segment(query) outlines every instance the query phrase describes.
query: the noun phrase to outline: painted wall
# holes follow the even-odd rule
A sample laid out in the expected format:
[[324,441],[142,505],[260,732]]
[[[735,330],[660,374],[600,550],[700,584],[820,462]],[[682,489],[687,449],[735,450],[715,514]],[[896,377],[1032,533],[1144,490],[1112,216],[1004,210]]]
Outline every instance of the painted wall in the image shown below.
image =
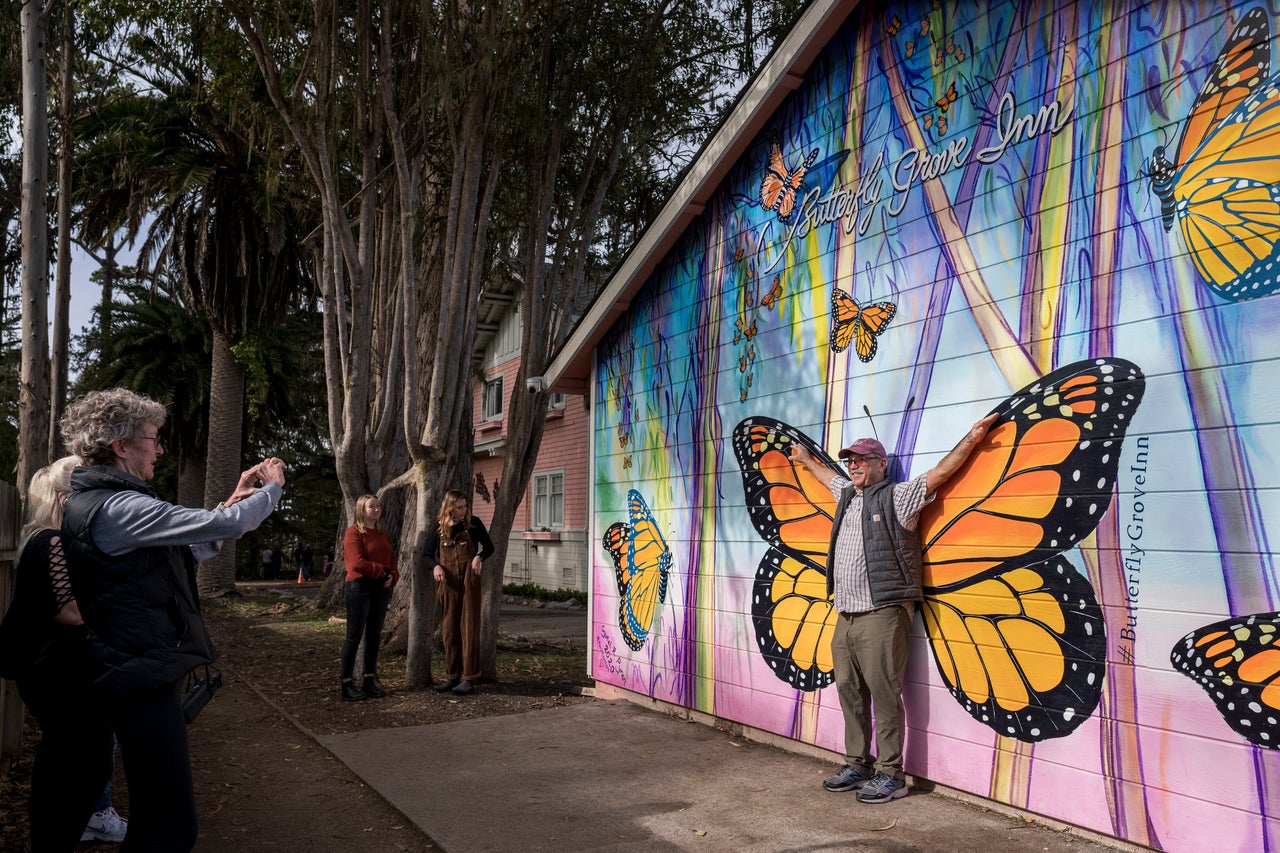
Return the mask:
[[831,455],[857,437],[877,434],[890,449],[899,478],[925,472],[987,411],[1003,416],[985,446],[925,512],[926,602],[915,624],[908,680],[908,772],[1163,850],[1280,850],[1280,700],[1275,529],[1280,510],[1278,367],[1280,192],[1280,79],[1271,75],[1276,9],[1255,3],[987,3],[925,2],[857,10],[731,173],[598,350],[594,393],[593,676],[623,688],[842,752],[843,726],[831,677],[825,571],[832,498],[786,460],[795,441]]

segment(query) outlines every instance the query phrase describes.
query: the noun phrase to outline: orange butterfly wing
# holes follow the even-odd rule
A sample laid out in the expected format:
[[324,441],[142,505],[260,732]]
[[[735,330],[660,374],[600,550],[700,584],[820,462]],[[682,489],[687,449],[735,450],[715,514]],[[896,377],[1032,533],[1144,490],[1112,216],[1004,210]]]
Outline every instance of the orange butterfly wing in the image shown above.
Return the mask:
[[1239,734],[1255,745],[1280,750],[1280,611],[1227,619],[1204,626],[1188,634],[1174,646],[1170,658],[1174,667],[1200,684],[1211,697],[1226,722]]
[[856,326],[860,313],[860,309],[857,303],[847,294],[838,288],[833,288],[831,299],[831,316],[832,324],[830,338],[832,351],[836,353],[842,352],[852,343],[857,330]]
[[1186,122],[1178,145],[1176,162],[1182,164],[1189,161],[1203,141],[1269,74],[1271,46],[1266,12],[1261,8],[1254,8],[1242,18],[1212,67],[1198,94]]
[[1111,502],[1122,441],[1146,386],[1137,366],[1119,359],[1098,359],[1065,366],[1018,392],[994,410],[1001,418],[966,462],[922,512],[919,525],[924,554],[924,621],[939,672],[955,697],[970,715],[1004,735],[1030,741],[1069,734],[1096,709],[1104,679],[1106,626],[1091,584],[1061,555],[1091,533]]
[[760,652],[777,677],[799,690],[814,691],[831,684],[834,676],[830,648],[836,617],[826,592],[827,557],[835,504],[834,496],[805,467],[790,460],[790,447],[798,443],[836,472],[840,470],[805,433],[768,417],[752,417],[740,422],[733,432],[733,447],[741,470],[749,515],[758,534],[771,545],[759,564],[753,589],[752,619]]

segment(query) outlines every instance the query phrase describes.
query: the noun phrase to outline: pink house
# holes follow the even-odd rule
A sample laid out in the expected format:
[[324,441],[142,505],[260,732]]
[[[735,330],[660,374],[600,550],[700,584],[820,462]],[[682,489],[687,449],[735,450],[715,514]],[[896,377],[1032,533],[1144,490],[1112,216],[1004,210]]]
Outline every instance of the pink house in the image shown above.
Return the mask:
[[[545,432],[534,474],[516,514],[504,568],[504,583],[533,583],[548,589],[586,590],[588,563],[587,534],[588,448],[588,414],[583,396],[553,394],[548,408]],[[491,526],[496,491],[502,489],[502,469],[512,395],[527,392],[514,386],[520,362],[521,313],[507,304],[493,306],[493,321],[486,330],[490,336],[479,365],[483,379],[476,384],[473,401],[475,483],[472,510],[487,526]]]

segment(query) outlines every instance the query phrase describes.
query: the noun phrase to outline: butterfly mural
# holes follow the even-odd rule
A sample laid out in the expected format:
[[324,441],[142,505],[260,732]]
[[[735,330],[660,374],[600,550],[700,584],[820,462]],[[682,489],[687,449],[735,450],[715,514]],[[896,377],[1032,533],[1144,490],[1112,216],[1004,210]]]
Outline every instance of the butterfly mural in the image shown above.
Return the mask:
[[760,193],[760,204],[766,210],[774,212],[782,223],[789,223],[794,211],[798,192],[804,184],[805,176],[818,157],[819,149],[815,148],[806,156],[789,167],[785,163],[780,143],[775,139],[770,146],[769,165],[761,182]]
[[948,89],[941,98],[935,101],[936,106],[944,113],[949,109],[949,107],[957,101],[958,95],[955,82],[953,81]]
[[837,288],[833,288],[831,300],[831,330],[830,337],[832,352],[841,353],[852,344],[859,359],[868,364],[876,353],[878,346],[877,338],[881,335],[896,313],[896,304],[887,301],[872,303],[861,306],[848,294]]
[[[993,410],[1000,417],[968,460],[939,491],[918,519],[924,560],[922,616],[937,670],[955,699],[972,718],[1003,735],[1029,742],[1068,735],[1093,713],[1101,696],[1106,652],[1103,614],[1091,585],[1063,555],[1093,530],[1110,503],[1124,435],[1146,387],[1142,372],[1130,362],[1113,358],[1078,362],[1055,371],[1015,393]],[[825,688],[834,678],[830,647],[836,616],[826,592],[827,559],[836,501],[830,489],[790,457],[790,447],[798,443],[835,474],[846,475],[807,434],[780,421],[758,415],[739,422],[732,436],[752,524],[769,546],[758,567],[753,588],[752,619],[760,652],[776,676],[799,691]]]
[[1233,301],[1267,295],[1280,289],[1280,162],[1274,141],[1280,132],[1280,80],[1270,77],[1270,29],[1266,11],[1257,6],[1242,18],[1214,63],[1193,104],[1172,162],[1163,146],[1155,147],[1147,173],[1152,191],[1160,199],[1163,227],[1169,232],[1176,220],[1197,271],[1216,294]]
[[614,523],[604,532],[603,545],[613,560],[619,595],[619,625],[624,641],[632,650],[639,651],[652,629],[658,608],[665,600],[672,555],[646,503],[638,491],[629,489],[627,498],[629,522]]
[[1271,749],[1280,749],[1280,611],[1227,619],[1204,626],[1188,634],[1174,646],[1170,658],[1174,667],[1201,685],[1213,700],[1219,712],[1232,729],[1252,743]]
[[780,142],[775,135],[770,144],[768,164],[760,184],[758,197],[751,198],[738,193],[732,195],[736,203],[761,208],[775,214],[777,220],[785,225],[791,223],[798,204],[807,188],[829,189],[837,182],[839,169],[850,154],[850,148],[842,149],[818,161],[819,149],[815,147],[807,154],[795,159],[789,167]]
[[771,309],[776,307],[777,300],[781,298],[784,292],[784,288],[780,277],[775,277],[772,283],[771,289],[761,298],[760,303],[764,308]]

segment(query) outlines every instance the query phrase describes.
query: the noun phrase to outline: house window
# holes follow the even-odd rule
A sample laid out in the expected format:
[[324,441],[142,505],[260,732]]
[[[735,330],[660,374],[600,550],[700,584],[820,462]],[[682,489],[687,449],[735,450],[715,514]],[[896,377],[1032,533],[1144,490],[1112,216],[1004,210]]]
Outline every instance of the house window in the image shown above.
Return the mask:
[[503,412],[503,378],[499,376],[494,379],[486,382],[483,389],[482,408],[482,420],[487,421],[501,419]]
[[549,473],[535,474],[532,481],[533,499],[532,527],[536,529],[562,529],[564,525],[563,508],[564,510],[563,471]]
[[566,398],[564,393],[553,393],[548,396],[547,411],[562,410],[566,408]]

